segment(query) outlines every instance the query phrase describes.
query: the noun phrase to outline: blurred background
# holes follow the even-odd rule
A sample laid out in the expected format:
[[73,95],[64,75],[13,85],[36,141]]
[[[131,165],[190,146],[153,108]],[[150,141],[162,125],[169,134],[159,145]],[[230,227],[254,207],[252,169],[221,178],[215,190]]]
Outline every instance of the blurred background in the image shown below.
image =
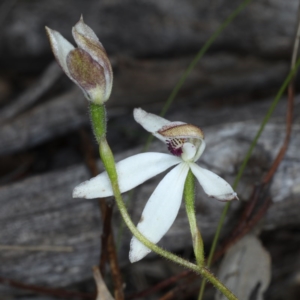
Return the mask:
[[[72,190],[75,186],[103,169],[97,155],[97,146],[89,125],[88,104],[81,92],[63,73],[54,60],[45,32],[45,26],[58,31],[74,45],[71,30],[82,14],[85,22],[95,31],[105,48],[112,63],[114,74],[113,92],[108,103],[108,139],[118,160],[140,151],[148,136],[131,117],[134,106],[158,114],[188,66],[198,52],[224,21],[243,2],[235,0],[186,1],[172,0],[88,0],[0,0],[0,299],[44,300],[65,299],[95,299],[95,290],[91,267],[99,263],[101,244],[102,220],[97,200],[71,199]],[[197,64],[178,93],[166,116],[170,120],[187,122],[201,127],[206,135],[207,149],[200,164],[219,174],[232,183],[263,118],[290,69],[293,48],[298,22],[299,0],[253,0],[220,35]],[[299,156],[300,139],[299,114],[300,110],[295,79],[294,127],[289,148],[279,167],[253,209],[248,208],[254,186],[260,183],[271,166],[285,138],[286,93],[276,109],[253,154],[238,189],[241,201],[232,204],[221,238],[220,249],[225,251],[247,233],[255,237],[261,256],[250,251],[246,257],[254,267],[246,286],[247,294],[240,299],[300,300],[300,279],[299,230],[300,163]],[[130,266],[128,259],[130,233],[125,229],[120,239],[120,219],[115,206],[113,217],[113,227],[121,271],[125,285],[125,299],[196,299],[200,280],[192,276],[174,280],[166,288],[137,297],[136,293],[150,288],[184,270],[152,254],[140,262]],[[224,204],[207,198],[198,186],[196,211],[207,254]],[[175,223],[161,243],[166,248],[192,260],[193,254],[188,224],[183,206]],[[136,190],[129,206],[133,219],[137,222],[148,197],[160,178],[151,180]],[[208,285],[204,299],[215,299],[215,290]],[[155,141],[151,146],[151,150],[167,152],[164,146]],[[230,240],[231,235],[243,223],[242,228],[236,240]],[[105,283],[113,290],[108,267]],[[241,218],[245,209],[251,212],[251,216]],[[220,259],[212,269],[218,274]],[[260,276],[260,266],[264,266],[266,274]],[[108,199],[109,205],[113,205],[113,199]],[[223,258],[222,268],[227,270]]]

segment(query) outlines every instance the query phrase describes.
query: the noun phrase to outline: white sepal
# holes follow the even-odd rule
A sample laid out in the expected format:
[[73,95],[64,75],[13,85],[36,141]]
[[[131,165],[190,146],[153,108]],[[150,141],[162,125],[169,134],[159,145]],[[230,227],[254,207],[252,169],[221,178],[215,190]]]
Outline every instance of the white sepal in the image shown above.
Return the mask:
[[154,114],[148,113],[142,109],[140,108],[135,108],[134,111],[134,117],[135,121],[141,125],[145,130],[151,133],[157,138],[164,142],[165,142],[169,139],[165,137],[158,133],[162,128],[170,126],[170,127],[183,124],[187,124],[183,122],[172,122]]
[[203,153],[206,147],[206,143],[204,139],[201,139],[200,141],[200,145],[195,156],[193,160],[194,160],[195,163],[200,157]]
[[[178,213],[181,203],[185,181],[189,168],[188,164],[184,163],[181,163],[170,171],[159,184],[148,201],[143,211],[140,222],[138,224],[137,228],[143,235],[153,243],[157,243],[162,238],[172,225]],[[149,249],[134,237],[133,237],[131,241],[129,257],[130,261],[134,262],[138,261],[147,255],[151,251]]]
[[[82,49],[90,55],[96,63],[97,62],[103,69],[105,80],[104,96],[105,102],[109,98],[112,88],[113,74],[110,62],[108,58],[105,50],[102,44],[94,32],[89,26],[84,23],[82,15],[80,19],[77,23],[73,28],[72,31],[73,36],[79,48]],[[98,79],[101,80],[101,78]]]
[[133,113],[135,121],[141,125],[145,130],[151,133],[154,133],[161,129],[162,127],[167,125],[171,123],[171,122],[161,117],[154,114],[148,113],[142,109],[140,108],[135,108]]
[[97,36],[94,32],[89,26],[85,24],[82,15],[80,19],[77,23],[76,23],[72,30],[73,36],[77,44],[76,36],[76,32],[84,36],[88,39],[98,44],[104,49],[102,44],[99,40]]
[[[168,154],[158,153],[153,153],[144,153],[135,155],[127,158],[117,163],[116,166],[118,176],[118,180],[121,193],[125,192],[139,185],[149,179],[182,161],[178,158]],[[89,199],[105,197],[113,195],[111,184],[106,171],[97,176],[76,186],[73,191],[73,198],[84,198]]]
[[51,47],[56,59],[63,70],[70,79],[76,83],[72,77],[71,76],[67,66],[67,57],[70,52],[74,49],[75,49],[73,45],[68,41],[58,32],[47,27],[46,26],[46,31],[48,35],[50,42]]
[[194,163],[190,163],[190,167],[192,172],[195,176],[202,187],[204,191],[209,197],[213,197],[221,201],[229,201],[234,199],[238,199],[237,195],[233,190],[232,188],[226,181],[216,174],[210,171],[200,167],[196,164]]

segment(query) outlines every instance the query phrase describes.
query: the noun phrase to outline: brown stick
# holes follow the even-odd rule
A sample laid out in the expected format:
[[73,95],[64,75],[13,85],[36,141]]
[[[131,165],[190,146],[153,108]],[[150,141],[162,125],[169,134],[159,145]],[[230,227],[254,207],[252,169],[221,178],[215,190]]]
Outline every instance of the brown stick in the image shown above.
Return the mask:
[[175,283],[179,280],[189,275],[191,275],[191,271],[185,271],[181,273],[173,276],[162,281],[154,286],[137,293],[130,295],[127,298],[127,300],[142,298],[143,298],[152,294],[160,290],[169,286],[170,285]]
[[290,140],[292,128],[293,115],[294,101],[294,80],[292,80],[289,85],[288,88],[288,103],[286,119],[286,134],[284,142],[272,166],[268,173],[266,175],[263,181],[265,184],[269,182],[275,173],[281,162],[288,148],[288,147]]
[[256,214],[249,219],[247,223],[241,228],[240,229],[238,233],[229,240],[221,247],[219,251],[216,252],[213,258],[213,262],[217,261],[226,251],[243,237],[254,228],[255,225],[260,221],[267,211],[271,203],[271,199],[269,196],[266,200],[262,200],[264,201],[264,203],[260,208]]
[[6,278],[0,277],[0,283],[2,283],[10,286],[16,288],[27,290],[29,291],[56,297],[64,299],[68,298],[69,299],[95,299],[95,294],[88,294],[70,291],[68,291],[61,289],[48,288],[35,285],[27,284],[14,280]]

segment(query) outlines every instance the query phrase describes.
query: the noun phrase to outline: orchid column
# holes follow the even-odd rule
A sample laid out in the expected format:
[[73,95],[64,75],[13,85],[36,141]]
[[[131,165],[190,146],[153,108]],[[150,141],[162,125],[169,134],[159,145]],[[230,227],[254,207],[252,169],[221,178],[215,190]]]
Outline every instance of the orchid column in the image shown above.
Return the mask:
[[[204,135],[199,127],[181,122],[172,122],[139,109],[134,109],[134,118],[139,123],[149,132],[166,144],[170,154],[158,153],[145,153],[134,155],[115,164],[114,157],[106,139],[106,112],[104,104],[109,98],[111,92],[113,75],[111,66],[105,50],[92,29],[85,24],[82,17],[72,30],[73,36],[78,48],[69,43],[59,32],[46,28],[53,52],[58,62],[68,77],[81,88],[86,98],[90,103],[90,113],[93,130],[99,146],[100,156],[105,167],[106,171],[93,178],[78,185],[73,192],[73,197],[90,199],[114,196],[119,209],[125,223],[134,236],[131,241],[129,258],[132,263],[138,261],[152,251],[200,274],[208,280],[229,299],[238,299],[202,265],[204,260],[202,239],[196,223],[194,207],[194,182],[196,178],[205,192],[210,196],[222,201],[237,200],[237,196],[229,184],[217,175],[200,167],[196,163],[205,149]],[[197,265],[189,262],[161,248],[156,245],[173,224],[178,213],[184,192],[186,207],[191,229]],[[122,198],[121,194],[141,184],[147,180],[171,167],[175,167],[166,174],[153,193],[147,203],[137,227],[132,222]]]

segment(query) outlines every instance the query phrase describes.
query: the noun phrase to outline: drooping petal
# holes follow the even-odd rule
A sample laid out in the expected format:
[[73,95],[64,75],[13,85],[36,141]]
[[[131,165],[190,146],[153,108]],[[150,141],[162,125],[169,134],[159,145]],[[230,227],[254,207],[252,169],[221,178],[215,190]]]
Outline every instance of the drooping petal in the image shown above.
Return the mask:
[[154,114],[148,113],[142,109],[140,108],[135,108],[133,113],[135,121],[139,123],[144,129],[151,133],[154,133],[161,129],[162,127],[171,123],[171,122],[161,117]]
[[140,108],[135,108],[134,111],[134,117],[135,121],[139,123],[145,130],[151,133],[156,137],[164,142],[166,142],[167,139],[165,137],[158,133],[158,131],[162,129],[163,127],[167,127],[173,125],[177,125],[186,124],[182,122],[172,122],[154,114],[148,113]]
[[46,26],[46,31],[49,39],[52,50],[57,61],[63,70],[70,79],[74,81],[74,80],[71,76],[69,70],[67,66],[67,57],[70,52],[74,49],[75,49],[73,45],[66,40],[60,33],[47,27]]
[[194,163],[190,163],[190,168],[202,187],[204,191],[208,196],[213,197],[221,201],[229,201],[235,199],[239,200],[238,199],[237,195],[233,190],[231,186],[223,179],[216,174],[210,171],[200,167],[196,164]]
[[[182,162],[168,173],[159,184],[151,196],[146,205],[142,214],[141,219],[137,227],[142,234],[153,243],[157,243],[162,238],[172,225],[178,213],[180,207],[185,181],[189,168],[188,164]],[[151,251],[149,249],[134,237],[131,239],[129,258],[131,262],[135,262],[146,256]]]
[[[138,154],[125,159],[116,164],[117,171],[120,190],[123,193],[139,185],[149,179],[182,161],[180,159],[171,155],[160,153],[141,153],[143,154]],[[73,198],[81,198],[92,199],[94,198],[112,196],[113,193],[110,181],[106,171],[97,176],[76,186],[73,191]]]

